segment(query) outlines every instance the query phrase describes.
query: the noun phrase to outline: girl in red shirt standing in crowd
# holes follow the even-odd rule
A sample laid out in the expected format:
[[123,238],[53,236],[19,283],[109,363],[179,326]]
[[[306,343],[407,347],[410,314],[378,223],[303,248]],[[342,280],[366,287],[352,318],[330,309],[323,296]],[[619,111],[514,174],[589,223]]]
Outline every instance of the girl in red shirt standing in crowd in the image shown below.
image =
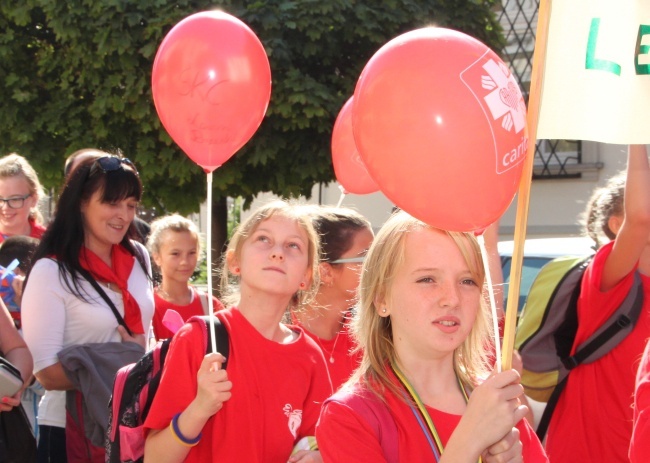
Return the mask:
[[485,274],[478,243],[472,233],[447,232],[429,226],[403,212],[398,212],[389,219],[375,238],[363,266],[360,286],[358,312],[353,331],[363,355],[362,365],[347,384],[324,404],[316,435],[325,462],[464,462],[523,461],[530,463],[548,461],[533,430],[523,418],[527,410],[518,400],[524,394],[517,372],[510,370],[488,376],[488,362],[492,341],[488,310],[482,295]]
[[[206,293],[189,284],[190,279],[195,271],[201,250],[201,246],[197,227],[192,221],[177,214],[173,214],[159,218],[152,222],[150,232],[147,243],[152,259],[158,268],[161,279],[160,285],[155,289],[155,311],[152,323],[156,339],[165,339],[173,336],[173,332],[163,324],[163,319],[167,310],[174,310],[181,316],[182,320],[186,320],[195,315],[208,315],[207,309],[208,301]],[[213,296],[213,306],[215,311],[223,309],[222,304]]]
[[605,323],[621,304],[631,289],[637,270],[642,281],[644,298],[642,310],[634,327],[625,338],[605,355],[591,363],[583,363],[571,371],[550,421],[546,446],[550,461],[559,463],[585,461],[628,462],[628,452],[633,430],[633,400],[636,372],[650,332],[650,168],[645,145],[630,145],[625,178],[615,177],[602,189],[595,192],[588,211],[589,232],[591,236],[604,235],[612,241],[599,248],[584,274],[577,306],[578,325],[572,353]]
[[[238,227],[229,243],[223,267],[222,284],[226,302],[234,305],[215,314],[228,331],[230,344],[226,370],[219,368],[226,359],[219,353],[205,354],[205,332],[199,324],[185,324],[172,339],[159,387],[145,424],[149,433],[145,445],[145,462],[210,462],[287,463],[295,445],[304,438],[313,436],[321,405],[331,392],[323,355],[319,347],[298,327],[284,324],[282,320],[288,309],[308,302],[318,287],[318,237],[302,207],[278,201],[260,208]],[[297,461],[321,461],[318,452],[303,451]]]
[[631,463],[641,463],[645,462],[650,454],[650,341],[646,346],[637,374],[634,398],[634,412],[633,431],[629,451],[629,458]]
[[308,306],[292,313],[293,317],[304,330],[321,348],[325,357],[334,390],[339,388],[359,365],[361,357],[360,352],[353,353],[354,344],[349,333],[348,325],[352,315],[350,310],[355,304],[362,263],[373,239],[373,234],[370,222],[357,212],[351,209],[319,206],[309,210],[316,230],[321,239],[320,286],[314,301]]
[[[25,158],[17,154],[13,153],[0,158],[0,245],[10,236],[29,236],[40,240],[46,228],[41,224],[42,218],[37,208],[39,200],[44,197],[44,192],[37,175],[34,169]],[[3,282],[4,288],[2,292],[2,297],[17,327],[21,329],[22,325],[20,308],[13,302],[13,293],[22,293],[22,277],[11,281],[9,286],[9,278]]]
[[44,193],[35,170],[24,157],[14,153],[0,158],[0,243],[9,236],[16,235],[24,235],[40,239],[45,229],[41,223],[41,217],[37,207],[39,200],[44,197]]

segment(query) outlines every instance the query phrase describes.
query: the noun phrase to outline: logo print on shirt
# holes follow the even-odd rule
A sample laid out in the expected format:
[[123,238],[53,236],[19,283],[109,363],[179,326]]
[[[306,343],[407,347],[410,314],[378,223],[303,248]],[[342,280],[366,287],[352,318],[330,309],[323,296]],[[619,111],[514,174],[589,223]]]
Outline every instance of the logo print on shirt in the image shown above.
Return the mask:
[[294,410],[290,404],[286,404],[283,408],[284,413],[288,418],[288,427],[295,440],[297,438],[297,434],[301,424],[302,420],[302,410]]

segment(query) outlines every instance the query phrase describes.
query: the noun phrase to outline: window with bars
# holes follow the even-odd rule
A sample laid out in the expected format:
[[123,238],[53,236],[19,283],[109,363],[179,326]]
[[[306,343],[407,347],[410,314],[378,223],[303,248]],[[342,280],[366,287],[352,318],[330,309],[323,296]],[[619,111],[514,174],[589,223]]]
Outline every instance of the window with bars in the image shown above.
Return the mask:
[[[506,41],[506,45],[502,52],[502,57],[509,66],[511,71],[517,79],[527,102],[529,93],[539,4],[539,0],[502,0],[501,5],[497,12],[497,16],[502,27]],[[536,148],[533,178],[538,179],[561,178],[581,178],[583,173],[592,172],[602,167],[601,163],[586,163],[583,159],[583,147],[581,141],[555,140],[538,140]]]

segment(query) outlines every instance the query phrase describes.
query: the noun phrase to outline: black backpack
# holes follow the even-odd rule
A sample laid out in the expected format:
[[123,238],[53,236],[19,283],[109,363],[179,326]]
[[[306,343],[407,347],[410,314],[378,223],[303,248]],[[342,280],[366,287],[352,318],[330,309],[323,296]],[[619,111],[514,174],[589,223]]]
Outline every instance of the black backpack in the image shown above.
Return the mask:
[[[158,388],[171,339],[167,339],[158,342],[154,348],[143,356],[138,362],[122,367],[116,374],[113,389],[113,394],[109,403],[109,420],[105,442],[106,462],[113,463],[121,463],[142,462],[144,457],[144,448],[145,438],[143,426]],[[215,315],[215,330],[217,350],[228,359],[229,352],[229,339],[227,330]],[[187,323],[200,323],[205,325],[207,335],[204,340],[206,354],[210,353],[211,348],[210,316],[196,316],[189,319]],[[222,365],[225,370],[227,362]]]

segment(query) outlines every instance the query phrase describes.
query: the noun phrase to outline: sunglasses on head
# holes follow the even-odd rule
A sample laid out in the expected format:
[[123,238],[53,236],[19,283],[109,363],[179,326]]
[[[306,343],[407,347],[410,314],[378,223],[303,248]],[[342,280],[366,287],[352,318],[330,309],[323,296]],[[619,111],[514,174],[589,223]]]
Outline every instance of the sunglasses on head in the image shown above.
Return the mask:
[[99,168],[103,173],[111,172],[123,169],[123,164],[125,164],[131,168],[136,175],[138,175],[138,172],[134,164],[127,158],[122,158],[115,156],[105,156],[97,159],[93,164],[90,172],[91,174]]

